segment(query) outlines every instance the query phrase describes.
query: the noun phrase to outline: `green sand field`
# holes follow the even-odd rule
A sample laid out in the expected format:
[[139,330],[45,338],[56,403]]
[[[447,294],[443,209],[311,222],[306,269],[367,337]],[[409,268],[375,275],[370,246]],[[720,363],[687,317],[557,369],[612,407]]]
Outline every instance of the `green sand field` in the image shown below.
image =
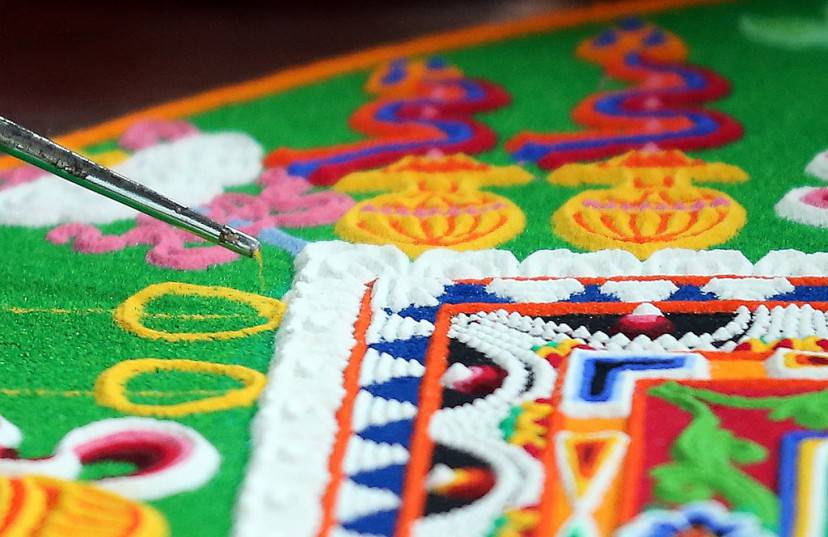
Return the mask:
[[[236,340],[193,343],[171,343],[141,339],[115,325],[110,311],[132,294],[155,282],[176,281],[223,286],[260,293],[254,262],[241,261],[200,272],[177,272],[145,264],[146,246],[100,255],[85,255],[45,241],[46,229],[0,227],[0,242],[5,245],[0,278],[0,413],[25,432],[21,456],[45,457],[69,430],[92,421],[124,414],[96,405],[90,392],[99,373],[121,360],[146,357],[189,358],[244,365],[265,372],[272,357],[273,332]],[[828,68],[828,49],[815,49],[793,52],[749,42],[738,32],[737,21],[742,13],[778,14],[791,11],[793,5],[764,0],[688,9],[647,17],[682,37],[690,47],[692,61],[721,73],[733,83],[733,96],[710,105],[733,116],[746,127],[744,140],[696,155],[737,165],[751,173],[750,182],[736,185],[711,185],[731,195],[748,210],[748,223],[737,237],[719,247],[737,249],[754,261],[772,249],[794,248],[809,252],[827,249],[826,231],[777,219],[772,206],[789,188],[819,183],[803,174],[804,165],[819,151],[828,147]],[[443,56],[472,76],[489,79],[504,86],[513,96],[513,105],[476,117],[498,131],[503,142],[521,130],[560,131],[577,129],[568,116],[574,104],[598,88],[603,76],[597,67],[577,60],[572,53],[579,41],[600,31],[605,25],[593,25],[449,52]],[[359,139],[346,125],[349,114],[368,99],[361,89],[369,73],[346,74],[318,84],[189,117],[202,131],[241,130],[254,136],[268,151],[281,146],[312,147]],[[250,448],[248,429],[255,407],[185,417],[179,421],[198,430],[219,449],[223,460],[219,474],[200,490],[152,502],[167,518],[175,535],[225,536],[231,528],[233,506]],[[537,249],[572,247],[551,233],[548,216],[579,190],[549,185],[537,168],[530,168],[538,178],[527,186],[494,189],[519,205],[527,215],[528,227],[519,237],[501,246],[522,258]],[[228,313],[236,316],[207,322],[174,318],[153,320],[166,330],[199,331],[241,323],[250,310],[228,302],[184,299],[153,305],[167,313]],[[174,392],[163,400],[188,397],[180,391],[228,388],[228,382],[201,375],[165,374],[130,382],[130,391],[149,389]],[[267,295],[280,298],[288,289],[292,276],[292,258],[274,247],[264,247]],[[331,226],[287,231],[306,240],[335,239]],[[128,472],[128,465],[104,464],[85,469],[84,478]],[[795,4],[802,16],[818,16],[823,0],[808,0]],[[509,164],[508,154],[501,148],[477,157],[490,163]],[[103,227],[108,233],[130,228],[129,221]],[[114,141],[87,148],[95,153],[113,147]],[[239,189],[252,193],[256,186]]]

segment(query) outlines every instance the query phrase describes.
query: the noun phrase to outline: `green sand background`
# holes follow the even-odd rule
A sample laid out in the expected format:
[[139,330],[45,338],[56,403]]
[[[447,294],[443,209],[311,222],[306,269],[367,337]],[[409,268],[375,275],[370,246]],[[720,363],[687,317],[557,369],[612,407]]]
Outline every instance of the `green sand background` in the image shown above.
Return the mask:
[[[25,436],[20,453],[26,457],[46,457],[69,430],[96,420],[124,415],[96,405],[89,392],[100,372],[119,361],[144,357],[187,358],[244,365],[265,372],[272,356],[272,332],[238,340],[194,343],[172,343],[144,340],[115,326],[110,311],[132,294],[155,282],[175,281],[224,286],[259,293],[255,263],[242,261],[201,272],[177,272],[145,264],[146,246],[100,255],[83,255],[45,241],[46,228],[31,229],[0,227],[4,252],[0,278],[0,413],[21,428]],[[823,0],[783,3],[767,0],[685,9],[646,17],[683,37],[691,49],[691,61],[722,74],[734,84],[732,97],[707,105],[730,114],[745,126],[745,139],[718,149],[695,153],[708,161],[719,160],[740,166],[751,174],[750,182],[736,185],[711,185],[731,195],[748,209],[748,223],[737,237],[717,247],[739,249],[754,262],[771,249],[794,248],[808,252],[827,249],[827,231],[779,220],[772,207],[789,188],[820,183],[802,173],[806,163],[828,143],[828,49],[813,49],[794,52],[748,42],[737,29],[740,14],[782,15],[795,10],[804,16],[817,17]],[[569,115],[577,101],[603,87],[601,69],[574,58],[576,44],[607,26],[598,24],[449,52],[443,55],[470,76],[486,78],[503,85],[513,97],[513,105],[476,117],[496,130],[504,141],[522,130],[553,131],[577,130]],[[339,76],[322,83],[195,115],[190,119],[204,131],[241,130],[251,134],[269,150],[282,146],[313,147],[360,139],[346,124],[351,112],[369,100],[362,90],[368,71]],[[199,490],[151,502],[167,517],[174,535],[224,536],[230,532],[233,506],[249,452],[249,422],[256,408],[239,409],[185,417],[179,421],[198,430],[220,450],[223,461],[218,475]],[[522,258],[537,249],[572,247],[551,233],[548,217],[579,189],[550,186],[544,179],[546,173],[529,166],[538,178],[527,186],[492,189],[516,202],[527,213],[527,228],[519,237],[501,246]],[[168,374],[139,378],[129,384],[130,391],[149,389],[171,391],[227,388],[233,382],[202,375]],[[281,250],[264,247],[267,295],[280,298],[287,290],[292,277],[292,258]],[[222,301],[179,299],[152,304],[153,310],[168,313],[253,313],[246,307]],[[153,320],[154,326],[171,331],[222,329],[241,323],[238,317],[217,321]],[[287,231],[308,240],[335,238],[331,226]],[[130,465],[102,464],[85,469],[84,478],[128,471]],[[477,157],[490,163],[506,164],[511,161],[502,147]],[[37,312],[14,313],[11,308],[61,308],[72,313]],[[130,221],[104,226],[106,233],[127,230]],[[14,391],[40,388],[51,391],[49,395],[33,395]],[[89,148],[96,152],[114,147],[114,141]],[[254,185],[236,190],[255,193]],[[86,394],[63,394],[76,389]]]

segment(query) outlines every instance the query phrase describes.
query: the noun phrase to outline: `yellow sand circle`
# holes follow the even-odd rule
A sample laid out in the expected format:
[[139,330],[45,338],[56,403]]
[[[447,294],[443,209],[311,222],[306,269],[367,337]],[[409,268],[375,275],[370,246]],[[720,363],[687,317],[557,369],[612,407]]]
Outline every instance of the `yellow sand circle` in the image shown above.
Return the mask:
[[[124,361],[104,371],[97,379],[94,391],[96,401],[100,404],[129,414],[165,417],[179,417],[196,413],[215,412],[253,404],[266,384],[266,378],[263,374],[244,366],[222,364],[185,359],[168,359],[144,358]],[[141,404],[132,402],[127,395],[127,383],[139,375],[173,371],[177,372],[202,373],[232,378],[242,383],[243,387],[230,390],[221,395],[185,402],[166,405],[152,404]]]

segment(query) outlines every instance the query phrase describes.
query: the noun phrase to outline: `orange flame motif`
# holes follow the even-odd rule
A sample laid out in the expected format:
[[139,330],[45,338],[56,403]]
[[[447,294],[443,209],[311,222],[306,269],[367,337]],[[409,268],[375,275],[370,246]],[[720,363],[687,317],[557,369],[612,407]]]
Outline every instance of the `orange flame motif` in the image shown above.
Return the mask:
[[158,512],[149,507],[98,488],[92,485],[38,476],[0,477],[0,536],[63,537],[86,535],[93,535],[97,537],[165,537],[169,535],[167,524]]
[[653,150],[633,151],[598,164],[572,164],[564,166],[550,174],[549,182],[570,187],[585,184],[606,184],[614,186],[605,190],[587,190],[567,201],[551,218],[555,232],[575,245],[588,250],[619,248],[627,250],[640,258],[645,258],[657,250],[668,247],[699,249],[722,243],[736,235],[746,222],[746,213],[743,207],[725,193],[713,189],[696,187],[692,181],[740,182],[748,179],[747,173],[735,166],[693,159],[678,150]]
[[459,250],[489,248],[506,241],[520,233],[525,225],[525,217],[520,208],[502,196],[479,190],[483,186],[501,186],[527,183],[532,180],[532,175],[518,166],[498,167],[479,162],[463,154],[450,155],[410,156],[380,170],[353,173],[345,177],[333,187],[337,190],[354,193],[387,190],[393,191],[356,204],[337,223],[336,232],[349,241],[379,244],[395,244],[412,258],[428,249],[441,247]]

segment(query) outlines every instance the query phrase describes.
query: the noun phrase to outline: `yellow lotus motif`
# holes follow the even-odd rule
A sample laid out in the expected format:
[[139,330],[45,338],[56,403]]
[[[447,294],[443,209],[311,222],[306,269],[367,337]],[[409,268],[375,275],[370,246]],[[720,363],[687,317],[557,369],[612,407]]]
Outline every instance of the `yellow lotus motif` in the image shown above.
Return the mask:
[[448,156],[409,156],[381,170],[353,173],[344,177],[333,187],[337,190],[351,193],[384,190],[393,191],[359,203],[349,210],[336,224],[336,232],[348,241],[378,244],[394,244],[412,258],[431,248],[449,248],[459,250],[490,248],[509,240],[521,232],[525,225],[525,217],[520,208],[504,197],[479,189],[484,186],[499,186],[523,184],[532,180],[532,175],[518,166],[495,167],[479,162],[463,154]]
[[694,186],[693,181],[739,182],[747,180],[747,174],[738,167],[720,163],[709,163],[689,157],[680,151],[633,151],[601,163],[565,165],[549,175],[550,183],[568,186],[587,184],[613,184],[609,189],[584,191],[567,201],[551,218],[554,231],[568,241],[587,250],[610,248],[624,249],[643,259],[657,250],[669,247],[700,249],[722,243],[736,235],[746,222],[746,212],[740,204],[721,191]]
[[38,476],[18,477],[0,477],[0,536],[61,537],[81,536],[112,537],[165,537],[169,535],[167,524],[161,515],[152,508],[88,484]]

